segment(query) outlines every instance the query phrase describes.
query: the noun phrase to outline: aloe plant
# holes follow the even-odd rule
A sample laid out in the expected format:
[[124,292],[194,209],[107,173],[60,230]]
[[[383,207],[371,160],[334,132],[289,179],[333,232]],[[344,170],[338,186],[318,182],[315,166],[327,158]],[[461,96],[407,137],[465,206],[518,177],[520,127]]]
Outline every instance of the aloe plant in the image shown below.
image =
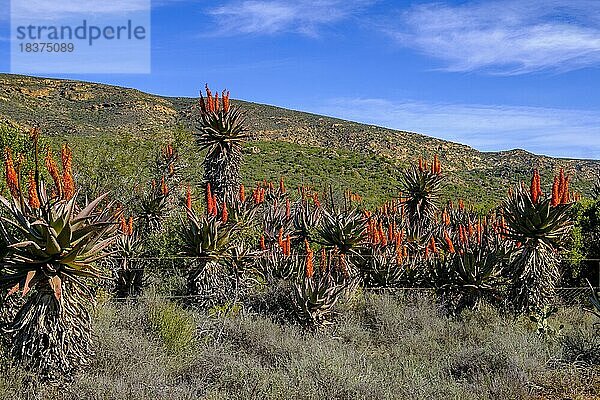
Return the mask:
[[347,286],[346,284],[341,284],[337,283],[329,276],[305,277],[301,282],[296,284],[293,300],[299,320],[303,323],[317,327],[321,327],[331,325],[335,312],[334,308]]
[[116,278],[116,297],[123,298],[133,296],[138,296],[142,293],[145,269],[143,260],[140,258],[144,255],[143,243],[138,232],[134,229],[132,216],[127,222],[122,216],[121,221],[121,231],[116,240],[113,249],[114,257],[110,257],[107,261],[112,261],[112,265]]
[[423,224],[427,224],[431,222],[437,209],[436,202],[438,199],[442,184],[441,165],[436,155],[429,169],[423,160],[419,158],[419,165],[411,167],[402,174],[401,179],[401,183],[402,203],[404,204],[408,220],[412,225]]
[[230,202],[236,194],[241,182],[240,173],[240,167],[242,159],[241,143],[248,137],[247,130],[245,126],[245,117],[241,110],[235,106],[230,104],[229,93],[224,91],[219,100],[219,92],[213,94],[207,86],[205,98],[201,94],[199,106],[199,119],[198,132],[194,135],[201,150],[207,150],[203,163],[205,171],[204,176],[205,183],[210,184],[216,197],[221,201]]
[[600,318],[600,292],[595,289],[591,284],[589,281],[587,283],[591,290],[591,293],[589,299],[590,303],[592,307],[589,311],[593,313],[596,317]]
[[8,185],[14,189],[10,199],[0,197],[0,205],[8,215],[0,220],[2,238],[7,247],[0,265],[0,289],[6,290],[10,296],[19,293],[25,298],[25,302],[5,330],[9,337],[10,344],[8,350],[11,356],[45,378],[71,377],[73,372],[90,361],[92,355],[89,307],[94,301],[93,292],[87,281],[103,277],[101,271],[95,266],[95,262],[107,256],[107,250],[114,240],[115,220],[110,205],[100,206],[108,195],[102,195],[81,208],[77,205],[70,169],[70,152],[66,152],[68,158],[63,160],[63,176],[56,175],[54,171],[50,171],[61,189],[54,191],[55,197],[49,196],[37,170],[30,175],[26,199],[25,191],[18,178],[21,174],[12,168],[12,159],[6,158]]
[[535,170],[529,191],[522,185],[515,189],[503,205],[503,213],[506,223],[506,236],[515,242],[516,246],[511,259],[511,273],[513,281],[512,289],[516,308],[523,311],[538,310],[550,304],[554,297],[554,289],[559,277],[559,261],[558,252],[563,246],[572,227],[573,223],[568,212],[571,206],[570,196],[568,188],[568,180],[561,169],[560,175],[555,178],[551,196],[544,196],[541,189],[539,174]]
[[237,225],[225,221],[219,216],[211,215],[198,217],[192,209],[187,208],[187,220],[182,222],[183,228],[181,234],[183,243],[182,254],[195,258],[188,273],[188,290],[189,294],[197,297],[197,303],[203,306],[212,306],[227,298],[232,282],[236,278],[229,274],[225,263],[231,254],[234,236],[238,229]]
[[363,283],[367,287],[375,288],[394,287],[398,287],[407,279],[407,271],[404,267],[404,263],[399,263],[397,253],[391,248],[383,248],[375,247],[367,250],[362,254],[364,261],[360,266]]
[[329,248],[334,248],[341,254],[355,253],[363,241],[366,237],[366,231],[367,221],[364,215],[360,211],[355,210],[344,212],[332,212],[324,210],[322,214],[321,223],[317,230],[320,237],[320,243]]

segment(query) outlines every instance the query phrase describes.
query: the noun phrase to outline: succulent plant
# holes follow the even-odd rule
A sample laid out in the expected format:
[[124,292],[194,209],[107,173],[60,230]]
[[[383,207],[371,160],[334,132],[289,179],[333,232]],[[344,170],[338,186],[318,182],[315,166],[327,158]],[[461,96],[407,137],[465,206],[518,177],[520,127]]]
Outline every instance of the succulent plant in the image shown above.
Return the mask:
[[242,227],[251,227],[255,222],[259,206],[252,197],[245,197],[245,189],[243,185],[240,185],[238,196],[234,197],[227,204],[229,216],[229,219]]
[[311,277],[305,277],[301,282],[296,284],[293,301],[296,309],[297,316],[302,323],[317,327],[321,327],[332,324],[332,320],[335,315],[334,307],[346,288],[346,285],[337,283],[328,276],[315,276]]
[[303,266],[298,254],[284,254],[281,248],[275,248],[263,252],[258,259],[261,271],[266,278],[271,281],[279,279],[288,280],[294,282],[298,280],[302,276]]
[[438,198],[442,182],[441,168],[440,163],[436,156],[429,169],[423,159],[419,159],[419,165],[411,167],[402,174],[401,179],[401,183],[402,203],[404,204],[408,219],[412,225],[423,223],[427,223],[432,220],[437,209],[436,202]]
[[236,196],[241,183],[240,168],[242,157],[241,144],[248,137],[243,113],[236,107],[230,104],[229,92],[223,91],[220,100],[218,91],[214,96],[206,85],[206,98],[201,95],[199,106],[199,121],[198,132],[194,135],[201,150],[208,150],[203,162],[205,171],[204,176],[205,183],[210,183],[215,195],[219,200],[229,202]]
[[164,222],[172,208],[170,201],[170,191],[163,176],[159,184],[155,180],[151,182],[150,190],[144,192],[141,197],[139,203],[139,216],[140,228],[144,235],[148,235],[161,230]]
[[592,307],[593,308],[589,310],[597,317],[600,318],[600,292],[599,292],[591,285],[589,281],[587,281],[589,287],[590,285],[591,293],[589,299],[590,303]]
[[319,234],[321,244],[327,247],[336,249],[339,254],[355,253],[357,249],[366,237],[366,233],[367,221],[363,213],[357,210],[342,212],[332,212],[324,210],[322,214],[321,223],[317,230]]
[[536,169],[533,176],[529,191],[522,185],[517,187],[503,204],[503,215],[506,225],[506,236],[517,244],[511,260],[511,273],[513,281],[513,293],[516,308],[525,311],[538,310],[550,304],[554,297],[554,289],[559,277],[558,267],[559,263],[558,252],[562,247],[572,226],[572,222],[568,212],[571,205],[568,183],[563,171],[555,178],[551,196],[543,196],[540,184],[540,177]]
[[88,363],[92,355],[89,307],[94,301],[93,292],[86,280],[103,277],[101,271],[95,266],[95,262],[107,256],[107,250],[114,240],[115,220],[110,205],[100,206],[107,195],[101,196],[81,208],[76,203],[77,198],[71,173],[71,153],[66,146],[63,150],[63,175],[58,174],[55,163],[50,163],[49,173],[55,181],[54,196],[49,196],[37,169],[29,175],[27,197],[19,179],[19,167],[15,170],[8,151],[6,161],[7,182],[11,190],[11,199],[0,197],[0,205],[7,214],[0,222],[3,241],[8,245],[0,265],[0,289],[8,291],[9,295],[20,293],[25,297],[25,302],[5,330],[9,337],[10,344],[8,350],[13,357],[46,378],[70,377],[73,371]]
[[139,296],[142,292],[144,281],[144,276],[145,270],[142,258],[144,252],[143,243],[138,233],[134,229],[132,216],[127,220],[121,216],[121,231],[115,241],[113,254],[107,261],[112,261],[111,266],[115,275],[116,280],[115,285],[116,297],[123,298],[133,296]]
[[373,288],[398,287],[406,280],[406,271],[403,264],[398,262],[398,258],[395,250],[390,247],[382,249],[378,247],[372,247],[363,253],[364,262],[360,267],[363,283],[366,287]]
[[294,236],[295,233],[293,227],[291,216],[286,209],[286,204],[281,204],[277,201],[273,201],[271,204],[265,203],[262,217],[263,229],[266,240],[271,243],[279,242],[283,238],[290,236]]
[[206,216],[198,217],[192,209],[186,208],[187,220],[182,222],[183,228],[181,234],[183,243],[182,254],[194,258],[188,274],[188,294],[198,297],[196,302],[204,306],[215,305],[228,297],[236,278],[230,272],[225,262],[231,255],[234,236],[238,229],[237,225],[223,220],[222,216],[210,214]]
[[292,207],[292,220],[295,236],[299,238],[300,241],[309,240],[314,231],[319,224],[321,217],[321,209],[315,206],[311,205],[311,203],[305,200],[301,200]]

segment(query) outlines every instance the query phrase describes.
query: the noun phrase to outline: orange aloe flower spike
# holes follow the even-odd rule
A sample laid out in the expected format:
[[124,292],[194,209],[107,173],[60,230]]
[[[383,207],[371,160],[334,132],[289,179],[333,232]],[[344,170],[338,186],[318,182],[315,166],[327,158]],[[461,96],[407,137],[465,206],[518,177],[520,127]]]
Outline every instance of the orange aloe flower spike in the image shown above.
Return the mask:
[[307,255],[305,256],[307,257],[306,262],[306,267],[305,274],[307,278],[312,278],[314,274],[314,254],[307,240],[305,238],[305,247]]
[[223,202],[222,207],[221,219],[223,223],[226,223],[228,220],[228,211],[226,202]]
[[63,170],[62,183],[63,181],[63,198],[66,200],[70,200],[74,196],[75,192],[75,186],[73,177],[72,172],[72,152],[70,148],[67,144],[63,144],[61,151],[61,159]]
[[207,214],[209,215],[213,215],[213,201],[212,196],[211,187],[210,183],[207,183],[206,190],[206,198]]
[[52,155],[52,151],[49,147],[45,159],[45,165],[47,170],[54,182],[56,189],[56,193],[58,197],[62,197],[62,189],[63,185],[61,176],[59,172],[58,167]]
[[239,194],[239,199],[241,202],[245,202],[246,197],[245,194],[245,188],[243,184],[240,185]]
[[266,250],[265,240],[264,235],[261,235],[260,240],[260,246],[261,250]]
[[191,189],[190,185],[187,185],[186,192],[186,200],[185,205],[186,203],[186,208],[190,210],[192,209],[192,198]]
[[15,169],[10,148],[7,147],[5,150],[5,176],[7,185],[13,198],[19,198],[20,194],[19,182],[17,173]]
[[32,209],[36,209],[40,208],[40,203],[39,198],[37,192],[37,184],[35,178],[34,171],[30,171],[28,178],[28,201],[29,205]]
[[284,178],[282,177],[280,177],[279,185],[279,189],[281,193],[286,193],[285,185],[284,182]]
[[551,205],[555,207],[556,206],[560,203],[561,197],[560,199],[559,189],[560,191],[559,185],[560,187],[559,177],[555,175],[553,182],[551,198]]

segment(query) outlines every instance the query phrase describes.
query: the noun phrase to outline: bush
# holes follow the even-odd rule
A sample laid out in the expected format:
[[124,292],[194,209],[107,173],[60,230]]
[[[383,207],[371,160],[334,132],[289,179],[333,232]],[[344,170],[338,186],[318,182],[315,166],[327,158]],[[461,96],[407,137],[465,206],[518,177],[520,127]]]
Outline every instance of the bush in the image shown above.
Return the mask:
[[562,355],[564,360],[571,363],[583,363],[589,365],[600,365],[600,335],[596,332],[587,330],[579,329],[572,334],[563,338],[563,351]]
[[196,325],[192,315],[176,303],[170,302],[165,303],[154,301],[148,304],[148,317],[150,326],[160,339],[168,351],[173,354],[178,354],[188,349],[193,346],[196,340]]
[[[5,368],[0,376],[0,400],[38,396],[49,399],[182,399],[196,398],[219,399],[361,399],[366,398],[389,399],[473,399],[524,398],[532,394],[542,398],[563,398],[592,397],[600,388],[597,370],[580,365],[548,363],[564,354],[559,343],[546,343],[532,330],[524,319],[507,318],[488,306],[465,311],[458,317],[447,317],[441,308],[425,296],[366,295],[341,311],[337,322],[331,329],[313,332],[290,324],[279,324],[260,314],[217,317],[187,312],[178,305],[145,295],[140,301],[100,305],[94,317],[95,333],[98,337],[97,356],[90,369],[82,373],[71,386],[57,390],[38,385],[17,369]],[[560,310],[556,318],[566,325],[563,335],[573,336],[577,327],[591,334],[592,326],[585,315],[574,310]]]

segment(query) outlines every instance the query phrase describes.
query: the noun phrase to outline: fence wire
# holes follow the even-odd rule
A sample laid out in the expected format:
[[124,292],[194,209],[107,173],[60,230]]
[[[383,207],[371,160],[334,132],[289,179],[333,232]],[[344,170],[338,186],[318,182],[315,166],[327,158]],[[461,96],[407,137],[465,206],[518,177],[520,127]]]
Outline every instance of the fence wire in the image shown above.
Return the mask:
[[[168,256],[166,257],[110,257],[102,262],[103,266],[116,273],[125,263],[127,271],[141,271],[146,275],[146,279],[160,280],[162,273],[170,271],[183,277],[187,272],[201,265],[209,259],[201,257],[177,256]],[[589,304],[589,299],[592,293],[590,286],[580,286],[576,287],[558,287],[555,291],[556,304],[567,306],[584,305]],[[385,288],[368,288],[369,292],[384,292],[402,294],[421,294],[426,295],[434,293],[436,289],[432,287],[389,287]],[[202,298],[207,295],[178,294],[161,296],[159,298],[175,300]],[[584,263],[597,263],[600,277],[600,259],[562,259],[563,262]],[[252,254],[246,258],[258,259],[267,257],[263,254]],[[305,258],[307,256],[300,254],[292,254],[287,257]],[[595,283],[594,291],[600,290],[600,283]],[[113,297],[112,300],[128,300],[124,297]]]

